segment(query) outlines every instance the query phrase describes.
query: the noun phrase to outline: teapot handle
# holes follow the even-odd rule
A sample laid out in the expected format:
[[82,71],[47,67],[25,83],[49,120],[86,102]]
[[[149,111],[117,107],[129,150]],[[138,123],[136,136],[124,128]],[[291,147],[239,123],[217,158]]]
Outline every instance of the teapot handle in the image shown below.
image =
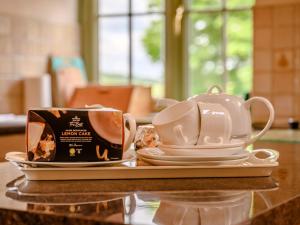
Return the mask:
[[273,106],[270,102],[270,101],[265,98],[261,97],[253,97],[251,98],[245,102],[244,107],[245,105],[246,109],[250,110],[250,107],[253,102],[261,102],[265,104],[269,112],[269,118],[265,126],[259,133],[254,136],[249,139],[251,140],[246,141],[245,145],[249,145],[251,144],[257,140],[266,133],[267,130],[269,130],[274,120],[274,114],[275,114]]
[[207,92],[209,94],[213,94],[213,90],[216,89],[217,89],[218,93],[219,94],[224,92],[224,90],[218,85],[214,85],[210,87]]
[[124,118],[124,123],[125,123],[125,121],[128,121],[129,127],[129,131],[127,129],[125,126],[125,124],[124,125],[124,132],[129,132],[129,133],[127,138],[126,136],[128,135],[123,135],[125,136],[125,139],[123,149],[124,152],[128,150],[128,149],[132,143],[135,137],[136,129],[136,122],[133,116],[128,113],[124,114],[123,113]]

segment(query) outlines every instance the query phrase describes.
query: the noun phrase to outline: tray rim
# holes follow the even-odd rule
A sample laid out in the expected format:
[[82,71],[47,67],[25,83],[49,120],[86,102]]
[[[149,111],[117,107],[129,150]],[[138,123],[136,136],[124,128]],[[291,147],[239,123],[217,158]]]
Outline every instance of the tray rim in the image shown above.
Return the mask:
[[277,162],[273,162],[271,163],[259,164],[247,163],[249,164],[239,165],[240,164],[234,165],[229,165],[207,166],[150,166],[126,166],[94,167],[35,167],[19,167],[18,165],[19,170],[24,171],[67,171],[69,170],[74,171],[79,170],[83,171],[96,170],[114,170],[112,171],[119,170],[146,170],[144,169],[151,170],[164,170],[181,169],[185,170],[190,169],[223,169],[244,168],[273,168],[278,166],[280,164]]

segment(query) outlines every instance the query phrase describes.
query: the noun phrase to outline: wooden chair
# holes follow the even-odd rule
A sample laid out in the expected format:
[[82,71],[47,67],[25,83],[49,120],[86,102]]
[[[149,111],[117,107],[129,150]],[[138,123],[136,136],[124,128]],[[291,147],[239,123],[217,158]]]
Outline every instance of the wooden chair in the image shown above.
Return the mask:
[[52,75],[52,94],[54,106],[80,108],[86,105],[100,104],[104,106],[119,109],[124,112],[128,112],[136,116],[145,116],[151,112],[153,106],[151,94],[151,87],[136,85],[126,85],[122,86],[118,85],[92,85],[88,84],[85,73],[84,66],[82,59],[78,57],[73,58],[55,57],[51,57],[49,65],[50,74]]
[[124,86],[110,86],[94,85],[90,85],[85,87],[76,88],[67,106],[70,107],[83,107],[86,105],[100,104],[107,107],[110,107],[122,110],[124,112],[128,112],[136,116],[143,116],[149,114],[152,110],[153,105],[152,101],[151,92],[151,87],[137,86],[130,85]]

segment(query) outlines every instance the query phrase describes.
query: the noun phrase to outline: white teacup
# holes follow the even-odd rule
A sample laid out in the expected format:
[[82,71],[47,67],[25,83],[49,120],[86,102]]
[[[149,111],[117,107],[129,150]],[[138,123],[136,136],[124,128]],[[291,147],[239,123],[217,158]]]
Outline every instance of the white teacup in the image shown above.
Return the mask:
[[232,120],[230,114],[226,108],[219,104],[215,103],[209,103],[197,102],[201,117],[201,126],[198,140],[197,145],[220,144],[224,144],[230,142],[232,131]]
[[154,117],[152,122],[155,127],[161,142],[165,145],[199,145],[220,144],[224,144],[230,141],[232,130],[232,121],[229,113],[227,109],[221,105],[216,103],[207,103],[191,101],[184,101],[175,104],[163,110]]
[[152,122],[159,136],[160,140],[163,144],[172,145],[195,145],[198,140],[200,129],[200,119],[198,107],[193,101],[182,101],[171,106],[163,110],[159,113],[153,118]]
[[[275,114],[274,109],[270,101],[265,98],[261,97],[253,97],[245,101],[241,98],[237,96],[226,94],[221,87],[217,85],[213,85],[208,89],[207,93],[197,95],[190,98],[188,100],[199,102],[216,103],[220,104],[224,107],[229,111],[230,115],[234,119],[232,122],[232,131],[231,138],[234,139],[244,140],[246,146],[253,143],[264,135],[270,128],[274,120],[274,116]],[[259,107],[253,104],[259,102],[264,105],[269,112],[269,117],[266,123],[264,128],[259,132],[253,133],[252,126],[252,122],[251,118],[250,107]],[[165,107],[170,106],[179,102],[173,99],[167,99],[165,98],[158,101],[157,106],[161,107]]]

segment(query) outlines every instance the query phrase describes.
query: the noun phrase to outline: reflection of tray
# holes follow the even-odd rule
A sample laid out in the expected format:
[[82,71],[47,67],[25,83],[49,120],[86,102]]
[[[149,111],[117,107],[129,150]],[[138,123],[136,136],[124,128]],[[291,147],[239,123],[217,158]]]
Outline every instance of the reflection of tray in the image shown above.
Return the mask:
[[92,204],[101,202],[105,202],[112,201],[125,198],[128,195],[121,195],[117,196],[113,195],[102,195],[98,193],[99,194],[84,195],[72,194],[64,196],[62,195],[51,195],[53,194],[45,195],[39,195],[41,196],[35,195],[24,195],[20,193],[17,192],[17,190],[9,190],[6,192],[6,196],[13,199],[23,202],[40,204],[55,205],[63,205],[84,204]]
[[[24,176],[22,176],[8,183],[6,186],[7,187],[6,196],[19,201],[31,203],[35,203],[51,205],[60,205],[85,204],[89,204],[107,201],[111,201],[123,198],[131,194],[127,192],[120,192],[116,193],[104,192],[100,189],[99,190],[99,185],[93,185],[93,181],[69,181],[72,183],[64,183],[52,181],[27,181]],[[83,188],[78,182],[88,184],[83,192]]]
[[274,168],[278,167],[278,162],[264,164],[260,163],[254,164],[254,163],[242,165],[231,165],[209,166],[126,166],[104,167],[71,168],[42,168],[18,167],[25,175],[28,180],[75,180],[98,179],[132,179],[155,178],[181,178],[204,177],[259,177],[270,176]]
[[60,195],[64,196],[73,195],[85,197],[83,196],[98,194],[100,192],[102,197],[113,196],[123,196],[137,192],[150,192],[158,195],[165,193],[171,195],[189,196],[200,191],[235,191],[248,190],[257,191],[274,189],[278,187],[278,183],[272,176],[264,177],[256,177],[232,178],[220,178],[216,179],[208,178],[190,178],[170,179],[132,179],[120,182],[120,180],[70,180],[62,182],[60,181],[30,181],[25,179],[25,175],[10,182],[6,185],[8,190],[16,190],[21,196],[55,196]]

